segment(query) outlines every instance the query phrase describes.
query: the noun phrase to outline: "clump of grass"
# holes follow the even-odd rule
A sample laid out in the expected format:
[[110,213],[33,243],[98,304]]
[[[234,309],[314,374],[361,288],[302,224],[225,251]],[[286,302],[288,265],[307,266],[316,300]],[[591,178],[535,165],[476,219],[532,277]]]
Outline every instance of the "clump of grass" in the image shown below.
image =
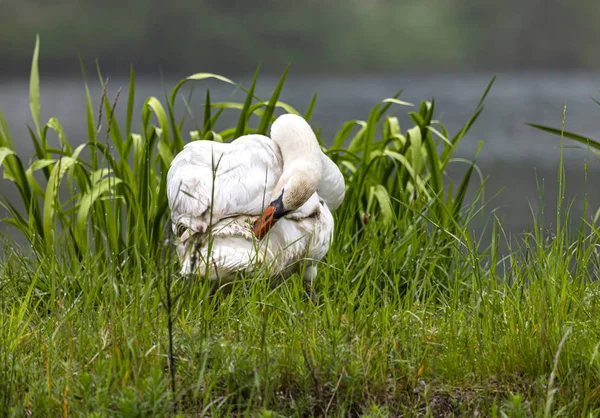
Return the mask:
[[[6,220],[31,240],[32,255],[8,244],[0,268],[0,414],[9,415],[163,416],[176,413],[202,416],[255,415],[463,415],[510,416],[595,415],[600,413],[597,296],[597,231],[594,225],[583,225],[573,239],[564,221],[551,238],[537,225],[501,259],[498,254],[498,243],[505,239],[500,221],[494,220],[491,247],[482,249],[469,230],[469,220],[481,207],[480,192],[472,203],[464,200],[475,165],[471,165],[455,192],[443,175],[458,144],[482,110],[485,93],[472,118],[453,137],[434,119],[435,101],[424,102],[410,115],[414,126],[401,131],[391,106],[409,106],[395,95],[376,105],[365,120],[345,123],[326,151],[345,173],[348,190],[344,204],[336,214],[336,236],[315,283],[320,304],[309,302],[301,279],[295,276],[274,287],[265,280],[235,280],[228,294],[212,292],[211,283],[174,276],[177,261],[165,245],[168,216],[164,186],[166,166],[184,144],[183,121],[174,111],[183,84],[211,77],[236,85],[217,75],[202,73],[186,78],[174,88],[164,103],[154,97],[144,100],[139,134],[133,131],[135,77],[131,71],[124,131],[114,118],[120,108],[104,88],[101,112],[96,113],[87,92],[89,160],[63,136],[58,120],[40,125],[36,44],[30,93],[34,126],[29,130],[37,152],[31,162],[16,153],[5,121],[0,115],[0,157],[5,174],[19,189],[25,211],[5,200],[12,216]],[[279,100],[287,70],[267,102],[254,97],[258,70],[242,103],[213,103],[206,92],[203,120],[189,135],[195,140],[228,140],[247,132],[266,133],[277,109],[298,112]],[[227,111],[240,113],[236,127],[219,128],[219,116]],[[57,131],[59,147],[50,145],[49,130]],[[563,221],[569,217],[568,205],[559,215]],[[302,114],[309,120],[315,102]]]

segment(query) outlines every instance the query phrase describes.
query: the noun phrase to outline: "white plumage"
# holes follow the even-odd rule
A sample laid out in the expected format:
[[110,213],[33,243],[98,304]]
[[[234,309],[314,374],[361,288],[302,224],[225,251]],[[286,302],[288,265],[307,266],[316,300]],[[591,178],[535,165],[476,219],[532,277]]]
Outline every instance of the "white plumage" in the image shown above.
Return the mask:
[[167,176],[167,190],[173,228],[177,236],[177,250],[184,275],[196,270],[209,279],[226,279],[238,272],[251,273],[259,266],[265,267],[270,275],[289,275],[297,269],[303,259],[311,260],[305,274],[305,279],[313,279],[316,274],[315,263],[324,257],[329,247],[334,225],[331,211],[337,209],[343,200],[345,189],[344,179],[338,168],[321,150],[315,135],[308,123],[299,116],[288,114],[278,117],[271,129],[271,138],[260,135],[245,135],[228,144],[205,141],[190,142],[174,159]]

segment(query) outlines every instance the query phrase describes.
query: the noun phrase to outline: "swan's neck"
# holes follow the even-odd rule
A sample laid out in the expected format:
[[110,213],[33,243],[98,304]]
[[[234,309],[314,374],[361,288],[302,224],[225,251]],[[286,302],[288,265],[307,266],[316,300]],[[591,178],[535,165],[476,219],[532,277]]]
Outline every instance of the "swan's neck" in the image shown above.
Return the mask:
[[273,191],[273,200],[281,198],[286,211],[292,211],[303,205],[316,190],[321,180],[322,170],[322,154],[316,137],[310,125],[301,117],[289,114],[280,117],[274,122],[271,131],[271,136],[274,142],[279,146],[283,163],[283,170],[281,178]]

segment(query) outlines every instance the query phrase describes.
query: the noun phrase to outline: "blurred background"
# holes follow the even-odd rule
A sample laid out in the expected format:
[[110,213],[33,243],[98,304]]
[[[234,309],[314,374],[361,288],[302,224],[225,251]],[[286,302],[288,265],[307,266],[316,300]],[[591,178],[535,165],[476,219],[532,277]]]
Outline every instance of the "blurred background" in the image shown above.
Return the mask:
[[88,61],[98,58],[104,71],[126,71],[131,63],[139,71],[155,73],[159,66],[167,73],[184,74],[198,68],[237,75],[254,70],[259,59],[267,71],[279,71],[291,61],[295,73],[324,74],[351,74],[408,72],[431,73],[476,70],[498,71],[532,69],[554,70],[596,69],[600,64],[596,46],[600,35],[600,9],[593,0],[507,0],[500,2],[469,0],[264,0],[257,1],[215,0],[3,0],[0,18],[0,56],[3,74],[21,75],[29,60],[34,34],[40,33],[44,42],[44,70],[60,74],[78,72],[77,54]]
[[[292,66],[281,98],[303,111],[316,91],[318,98],[313,121],[328,142],[346,119],[365,118],[373,104],[403,88],[402,99],[415,103],[435,96],[439,118],[453,133],[469,118],[492,75],[499,76],[486,102],[486,109],[460,148],[459,157],[472,158],[479,141],[485,142],[478,162],[488,181],[486,196],[492,198],[487,215],[496,207],[507,231],[520,235],[531,222],[531,213],[541,211],[540,189],[544,190],[548,229],[552,230],[556,195],[559,138],[524,126],[527,121],[560,127],[563,110],[566,105],[566,129],[600,139],[599,107],[590,100],[600,86],[600,55],[597,46],[600,35],[600,9],[594,0],[505,0],[501,2],[474,0],[265,0],[259,1],[203,0],[0,0],[0,105],[17,144],[25,152],[32,151],[26,125],[31,122],[28,101],[28,80],[35,35],[41,34],[40,71],[43,121],[57,115],[71,141],[86,137],[83,87],[79,59],[85,63],[96,104],[101,98],[94,71],[96,59],[109,82],[109,95],[114,96],[118,88],[127,89],[129,66],[134,65],[138,79],[136,94],[139,103],[150,94],[160,97],[180,79],[194,72],[216,72],[247,85],[258,63],[262,62],[258,96],[268,98],[287,63]],[[583,197],[587,190],[593,213],[600,203],[597,189],[586,186],[584,165],[589,162],[588,181],[591,186],[600,173],[600,161],[584,149],[566,149],[567,195],[574,199],[573,214],[583,215]],[[230,86],[204,82],[196,87],[200,98],[192,108],[201,117],[201,102],[205,87],[210,89],[214,101],[241,98]],[[458,163],[450,169],[451,178],[458,177],[465,166]],[[13,194],[12,185],[0,181],[1,193]],[[397,108],[405,127],[409,125],[406,108]],[[482,219],[475,227],[483,231],[486,225]]]

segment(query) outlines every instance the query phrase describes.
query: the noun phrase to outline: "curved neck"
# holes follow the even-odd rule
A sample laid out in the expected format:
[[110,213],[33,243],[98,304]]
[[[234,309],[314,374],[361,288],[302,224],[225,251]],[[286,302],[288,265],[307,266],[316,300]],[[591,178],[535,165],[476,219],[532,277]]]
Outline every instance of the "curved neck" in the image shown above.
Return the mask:
[[287,165],[295,162],[321,165],[320,159],[321,151],[317,138],[309,124],[301,117],[293,114],[286,114],[279,117],[273,124],[271,130],[271,138],[279,147],[282,157],[285,171]]
[[271,138],[279,147],[283,162],[283,170],[282,175],[273,192],[273,200],[281,196],[286,211],[292,211],[303,205],[316,190],[321,180],[322,172],[322,153],[317,138],[310,126],[302,117],[290,114],[286,114],[279,117],[273,124],[271,130]]

